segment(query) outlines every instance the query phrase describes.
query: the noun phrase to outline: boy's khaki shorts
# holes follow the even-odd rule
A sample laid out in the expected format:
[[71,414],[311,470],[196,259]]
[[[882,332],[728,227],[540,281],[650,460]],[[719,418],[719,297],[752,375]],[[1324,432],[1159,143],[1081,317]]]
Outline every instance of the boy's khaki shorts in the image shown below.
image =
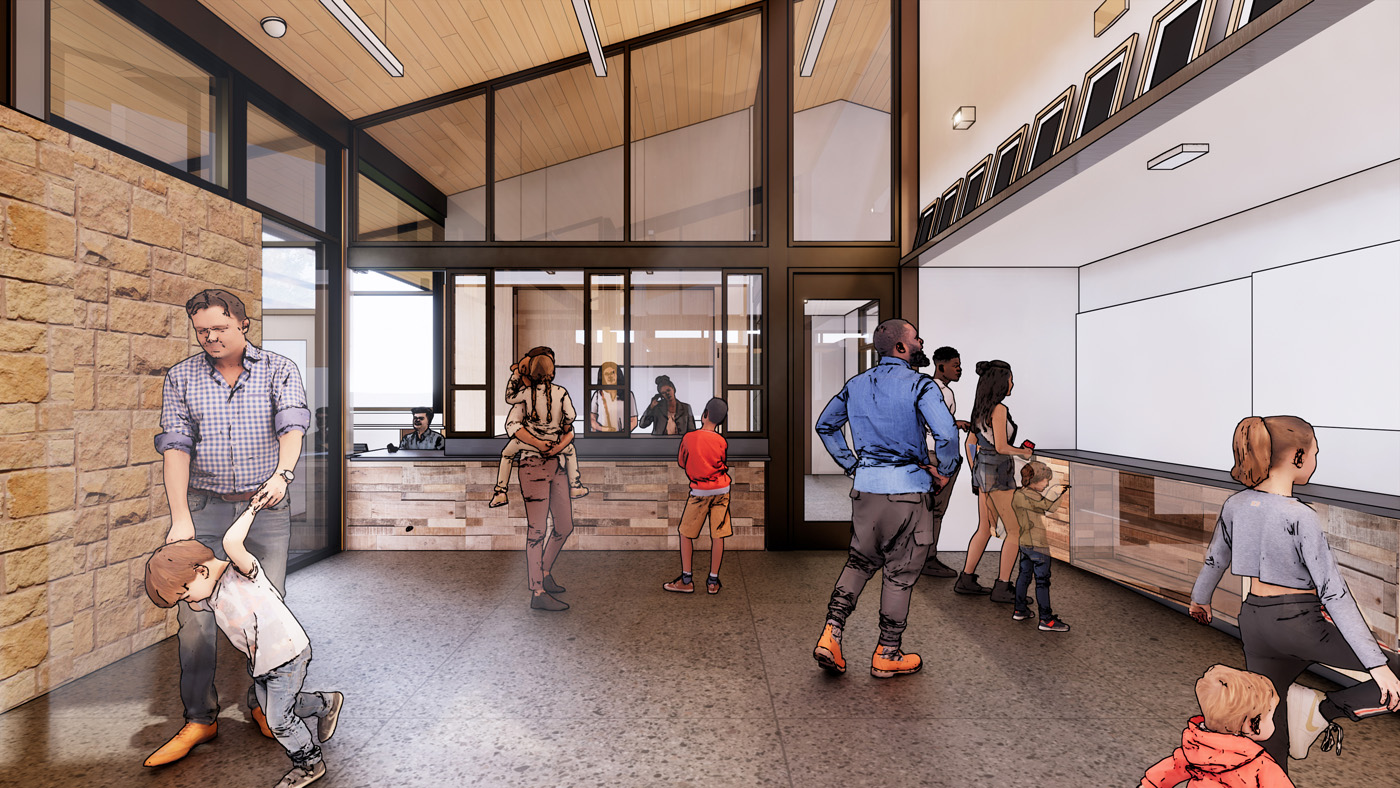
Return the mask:
[[707,517],[710,524],[710,534],[712,539],[728,537],[732,535],[732,527],[729,512],[729,492],[712,496],[701,496],[689,495],[681,519],[679,530],[680,535],[692,539],[697,538]]

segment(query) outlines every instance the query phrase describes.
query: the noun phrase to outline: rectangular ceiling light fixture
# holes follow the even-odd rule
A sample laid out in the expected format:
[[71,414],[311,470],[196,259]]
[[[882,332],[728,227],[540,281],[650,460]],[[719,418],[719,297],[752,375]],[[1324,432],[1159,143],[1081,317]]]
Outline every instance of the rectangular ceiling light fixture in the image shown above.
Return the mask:
[[578,22],[596,77],[607,77],[607,68],[596,26],[590,6],[589,0],[572,0]]
[[403,65],[377,36],[367,27],[363,21],[348,5],[345,0],[318,0],[337,20],[392,77],[402,77],[404,73]]
[[800,77],[811,77],[814,71],[815,66],[836,5],[836,0],[821,0],[804,52],[800,69]]
[[1148,163],[1148,170],[1173,170],[1202,156],[1209,152],[1209,143],[1191,143],[1179,145],[1153,158]]

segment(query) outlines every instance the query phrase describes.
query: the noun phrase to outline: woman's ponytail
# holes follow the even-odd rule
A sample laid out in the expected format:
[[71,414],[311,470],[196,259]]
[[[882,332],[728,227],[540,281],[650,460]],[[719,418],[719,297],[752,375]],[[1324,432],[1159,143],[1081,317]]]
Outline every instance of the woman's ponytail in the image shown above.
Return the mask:
[[1235,430],[1232,444],[1234,459],[1234,465],[1231,471],[1232,478],[1248,487],[1254,487],[1264,481],[1269,473],[1272,453],[1271,438],[1263,417],[1251,416],[1240,421]]

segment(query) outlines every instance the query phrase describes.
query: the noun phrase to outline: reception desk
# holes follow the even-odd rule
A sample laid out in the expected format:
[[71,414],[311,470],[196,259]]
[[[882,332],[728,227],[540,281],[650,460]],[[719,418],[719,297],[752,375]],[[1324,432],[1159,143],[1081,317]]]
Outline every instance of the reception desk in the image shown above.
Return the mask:
[[[447,451],[370,451],[348,458],[346,481],[347,520],[345,542],[346,550],[524,550],[526,514],[513,468],[507,507],[489,508],[504,439],[449,440]],[[590,489],[590,495],[573,501],[574,529],[564,549],[629,550],[644,549],[677,550],[677,529],[689,490],[688,480],[676,462],[679,438],[649,437],[622,440],[578,438],[582,483]],[[731,439],[729,456],[733,534],[726,543],[727,549],[764,549],[764,472],[767,462],[766,441]],[[696,546],[708,550],[708,528]]]
[[[1081,451],[1041,451],[1059,474],[1063,468],[1072,487],[1068,512],[1061,511],[1060,534],[1052,532],[1051,555],[1169,603],[1186,606],[1225,499],[1244,488],[1223,472]],[[1390,651],[1397,651],[1397,610],[1400,606],[1400,497],[1306,484],[1295,489],[1295,496],[1316,510],[1342,574],[1378,642]],[[1213,611],[1218,619],[1237,627],[1243,580],[1227,571],[1214,596]]]

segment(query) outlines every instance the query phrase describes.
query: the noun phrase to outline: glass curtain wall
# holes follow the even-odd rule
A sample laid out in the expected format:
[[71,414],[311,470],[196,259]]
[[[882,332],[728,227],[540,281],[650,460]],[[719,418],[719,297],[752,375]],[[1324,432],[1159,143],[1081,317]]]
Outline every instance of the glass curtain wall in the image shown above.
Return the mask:
[[[369,127],[365,131],[433,185],[448,199],[442,237],[435,237],[436,230],[426,216],[402,203],[377,184],[361,182],[371,193],[360,200],[361,217],[360,240],[421,240],[486,241],[486,96],[481,94],[437,108]],[[401,227],[413,226],[387,235],[382,232],[387,227]],[[366,221],[365,210],[378,211],[380,215]],[[394,211],[392,216],[383,215],[385,207]]]
[[335,522],[333,502],[339,497],[338,485],[332,483],[342,457],[339,438],[333,432],[341,421],[330,412],[329,401],[332,376],[328,338],[330,289],[324,242],[265,218],[262,233],[262,292],[263,348],[291,359],[301,372],[313,418],[290,489],[292,526],[288,563],[335,545],[339,523]]
[[761,165],[757,154],[761,114],[757,105],[759,77],[762,63],[761,16],[753,14],[633,50],[631,68],[631,155],[632,239],[638,241],[749,241],[760,239]]
[[[493,308],[490,320],[492,341],[486,343],[493,351],[492,367],[494,388],[487,396],[492,405],[491,435],[503,435],[507,412],[503,397],[504,388],[511,375],[510,367],[532,348],[542,346],[551,348],[555,353],[556,369],[555,383],[566,389],[579,416],[574,423],[575,432],[583,432],[587,412],[584,382],[584,339],[583,320],[585,301],[584,275],[579,271],[498,271],[493,274]],[[458,322],[454,327],[457,345],[482,342],[480,336],[472,334],[470,326]]]
[[358,175],[358,239],[362,241],[442,241],[446,235],[443,223],[428,216],[424,211],[404,200],[400,192],[390,191],[381,180],[373,179],[363,172]]
[[247,107],[247,196],[249,200],[311,227],[324,231],[326,227],[327,204],[326,149],[307,140],[251,102]]
[[50,112],[177,169],[220,186],[228,186],[227,174],[216,167],[217,79],[94,0],[50,0]]
[[495,241],[619,241],[623,239],[623,57],[615,56],[607,59],[607,77],[598,78],[589,64],[498,89],[495,94]]
[[[435,373],[439,361],[434,357],[435,317],[435,274],[431,271],[353,271],[349,273],[350,293],[348,315],[348,389],[353,423],[353,442],[383,450],[390,442],[396,446],[404,433],[411,429],[411,408],[434,405]],[[442,431],[442,415],[435,412],[430,427]]]
[[891,81],[892,4],[890,0],[842,0],[824,21],[819,0],[800,0],[793,5],[793,39],[794,43],[792,143],[793,147],[793,239],[799,241],[890,241],[892,236]]

